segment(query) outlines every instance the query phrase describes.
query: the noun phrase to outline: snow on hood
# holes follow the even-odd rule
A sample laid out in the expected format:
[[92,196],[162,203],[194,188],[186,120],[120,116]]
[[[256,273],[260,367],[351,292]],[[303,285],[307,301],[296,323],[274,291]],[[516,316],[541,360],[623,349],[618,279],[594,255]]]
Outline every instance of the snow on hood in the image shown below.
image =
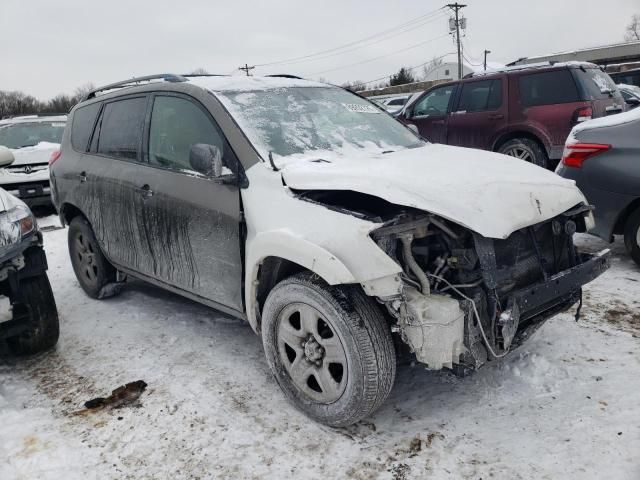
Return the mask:
[[286,162],[280,172],[288,188],[303,190],[351,190],[382,198],[392,203],[422,210],[438,215],[490,238],[506,238],[515,231],[551,218],[585,201],[584,197],[572,181],[561,178],[554,173],[512,157],[479,150],[430,144],[423,147],[398,151],[394,153],[327,157],[309,154],[308,158]]
[[24,206],[26,209],[26,204],[16,197],[10,194],[2,188],[0,188],[0,213],[3,213],[17,206]]
[[14,154],[15,160],[11,165],[20,165],[38,163],[47,163],[52,153],[60,148],[60,143],[41,142],[36,145],[17,149],[11,149],[12,153]]
[[640,120],[640,107],[629,111],[582,122],[574,127],[570,135],[570,138],[575,138],[575,135],[580,132],[597,128],[602,128],[616,126]]

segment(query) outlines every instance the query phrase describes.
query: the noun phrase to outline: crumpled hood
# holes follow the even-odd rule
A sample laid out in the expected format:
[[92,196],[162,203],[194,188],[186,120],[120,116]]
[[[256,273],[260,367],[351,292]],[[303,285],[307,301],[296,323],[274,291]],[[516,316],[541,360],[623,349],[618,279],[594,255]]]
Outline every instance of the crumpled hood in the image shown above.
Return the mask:
[[49,160],[52,153],[60,148],[60,144],[47,142],[41,142],[34,146],[26,147],[18,149],[11,149],[15,159],[11,165],[13,166],[37,163],[48,163]]
[[21,200],[10,194],[2,188],[0,188],[0,213],[3,213],[17,206],[21,205],[27,207]]
[[586,201],[573,181],[564,179],[549,171],[517,159],[486,151],[432,144],[423,147],[398,151],[394,153],[345,156],[312,156],[285,163],[280,172],[287,187],[300,190],[351,190],[379,197],[395,204],[416,208],[438,215],[490,238],[506,238],[516,230],[544,221]]

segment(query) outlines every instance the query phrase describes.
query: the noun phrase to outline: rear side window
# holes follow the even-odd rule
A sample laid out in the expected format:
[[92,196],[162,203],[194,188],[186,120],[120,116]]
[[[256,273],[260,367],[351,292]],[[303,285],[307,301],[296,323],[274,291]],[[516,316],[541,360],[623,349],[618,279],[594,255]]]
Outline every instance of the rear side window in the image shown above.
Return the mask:
[[106,104],[103,110],[97,147],[97,152],[103,154],[118,158],[133,160],[139,159],[140,149],[146,110],[147,97],[138,97],[113,102]]
[[101,103],[95,103],[90,105],[76,109],[73,117],[71,133],[71,143],[74,150],[81,152],[86,152],[88,148],[88,143],[94,127],[95,121],[100,109]]
[[502,100],[502,79],[495,79],[472,82],[463,84],[459,103],[457,111],[475,112],[492,110],[496,110],[501,106]]
[[527,107],[545,105],[578,102],[580,98],[576,84],[569,69],[562,69],[553,71],[524,75],[520,77],[519,82],[521,100],[523,105]]
[[610,98],[611,93],[616,92],[617,88],[610,76],[606,73],[596,68],[583,69],[578,68],[573,70],[575,75],[583,90],[583,95],[586,100],[593,100]]

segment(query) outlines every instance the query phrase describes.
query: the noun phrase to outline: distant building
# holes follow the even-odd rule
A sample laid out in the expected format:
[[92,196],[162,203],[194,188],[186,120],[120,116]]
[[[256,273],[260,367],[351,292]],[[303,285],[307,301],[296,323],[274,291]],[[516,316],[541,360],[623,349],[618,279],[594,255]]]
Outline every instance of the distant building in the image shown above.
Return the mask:
[[[458,80],[458,66],[457,62],[447,62],[432,68],[427,71],[423,79],[425,81],[443,81]],[[463,64],[462,69],[462,75],[463,77],[468,74],[473,73],[474,70],[468,66]]]
[[581,49],[519,59],[509,64],[511,66],[545,62],[555,62],[584,61],[594,63],[605,67],[620,64],[631,62],[640,62],[640,41],[636,41],[618,44]]

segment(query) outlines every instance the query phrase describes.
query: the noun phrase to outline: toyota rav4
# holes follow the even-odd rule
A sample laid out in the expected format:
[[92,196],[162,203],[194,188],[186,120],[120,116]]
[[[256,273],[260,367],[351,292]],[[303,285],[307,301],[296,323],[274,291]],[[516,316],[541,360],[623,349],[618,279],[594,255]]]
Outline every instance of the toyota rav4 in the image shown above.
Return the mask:
[[332,426],[348,425],[372,413],[383,403],[394,383],[397,350],[405,344],[426,368],[468,372],[506,355],[546,319],[580,301],[582,285],[598,276],[608,266],[608,253],[589,255],[574,247],[573,234],[593,227],[592,210],[574,184],[530,163],[494,153],[429,144],[368,101],[338,87],[291,78],[164,75],[144,77],[106,86],[93,92],[72,110],[62,141],[61,153],[51,166],[52,197],[68,229],[70,259],[81,286],[90,297],[103,298],[119,291],[127,276],[140,278],[248,321],[252,329],[261,336],[268,362],[285,395],[310,417]]

